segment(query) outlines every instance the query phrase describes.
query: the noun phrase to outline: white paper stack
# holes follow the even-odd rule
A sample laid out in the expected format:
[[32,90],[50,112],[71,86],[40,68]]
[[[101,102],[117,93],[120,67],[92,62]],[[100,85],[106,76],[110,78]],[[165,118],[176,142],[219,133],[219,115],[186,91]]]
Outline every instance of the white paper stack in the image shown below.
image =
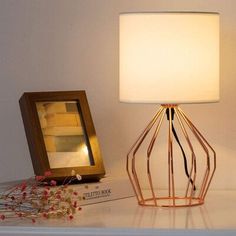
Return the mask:
[[124,198],[133,197],[134,196],[134,192],[131,185],[130,181],[126,178],[112,178],[108,177],[100,180],[99,182],[84,184],[71,185],[71,186],[74,190],[78,192],[77,198],[78,204],[82,206],[82,205],[93,204],[101,202],[115,200]]

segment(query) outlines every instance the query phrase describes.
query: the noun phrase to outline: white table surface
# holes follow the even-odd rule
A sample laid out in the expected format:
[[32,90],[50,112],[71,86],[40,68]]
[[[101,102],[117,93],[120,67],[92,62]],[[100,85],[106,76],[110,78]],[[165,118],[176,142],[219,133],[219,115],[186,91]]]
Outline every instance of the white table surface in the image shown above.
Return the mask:
[[236,191],[209,191],[205,205],[186,208],[166,208],[144,207],[138,206],[135,197],[83,206],[81,211],[76,214],[73,220],[61,219],[38,219],[35,224],[28,220],[8,220],[0,221],[0,235],[12,235],[10,236],[20,235],[84,235],[88,236],[93,235],[236,235]]

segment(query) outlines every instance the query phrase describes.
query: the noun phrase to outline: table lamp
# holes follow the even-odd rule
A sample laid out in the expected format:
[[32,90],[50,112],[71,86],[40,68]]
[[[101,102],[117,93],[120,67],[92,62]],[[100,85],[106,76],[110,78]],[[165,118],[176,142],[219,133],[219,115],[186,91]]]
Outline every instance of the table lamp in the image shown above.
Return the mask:
[[120,13],[119,42],[119,96],[121,102],[138,103],[156,103],[161,105],[157,112],[137,139],[128,153],[127,158],[126,168],[138,202],[142,206],[161,206],[165,207],[192,206],[203,204],[216,168],[216,153],[205,138],[179,106],[180,104],[211,103],[219,101],[219,14],[210,12],[142,12],[138,13]]

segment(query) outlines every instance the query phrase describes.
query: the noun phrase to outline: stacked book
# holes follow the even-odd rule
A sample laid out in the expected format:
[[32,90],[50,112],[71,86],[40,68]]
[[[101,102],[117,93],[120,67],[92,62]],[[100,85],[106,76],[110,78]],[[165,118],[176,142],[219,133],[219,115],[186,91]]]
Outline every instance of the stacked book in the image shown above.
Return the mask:
[[77,200],[80,206],[84,205],[91,204],[108,201],[120,199],[125,198],[132,197],[134,196],[134,192],[131,185],[130,181],[126,178],[111,178],[107,177],[100,180],[99,182],[95,183],[72,185],[73,189],[75,189],[78,193],[78,198]]

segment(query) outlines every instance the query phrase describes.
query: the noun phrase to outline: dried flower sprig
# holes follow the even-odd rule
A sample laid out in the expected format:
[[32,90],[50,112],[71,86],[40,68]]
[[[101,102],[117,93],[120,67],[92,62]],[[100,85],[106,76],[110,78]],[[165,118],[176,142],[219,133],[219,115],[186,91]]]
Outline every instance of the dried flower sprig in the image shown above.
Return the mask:
[[79,194],[71,188],[67,188],[69,184],[76,179],[81,181],[81,176],[72,171],[72,177],[65,178],[65,179],[62,185],[58,186],[55,180],[46,181],[47,177],[51,175],[51,172],[47,171],[43,176],[35,176],[35,178],[31,178],[17,185],[6,190],[2,193],[0,193],[0,221],[13,218],[23,218],[30,219],[34,223],[38,217],[42,217],[46,219],[51,218],[58,218],[67,217],[68,219],[72,219],[75,212],[81,209],[74,197],[74,196]]

